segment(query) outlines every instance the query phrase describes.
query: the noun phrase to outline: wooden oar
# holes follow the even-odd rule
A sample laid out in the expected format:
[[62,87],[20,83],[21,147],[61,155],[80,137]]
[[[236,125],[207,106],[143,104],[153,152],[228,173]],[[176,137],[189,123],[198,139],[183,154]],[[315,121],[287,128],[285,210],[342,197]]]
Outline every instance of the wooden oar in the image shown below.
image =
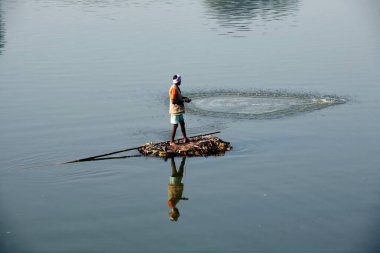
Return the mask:
[[136,155],[132,155],[122,156],[103,157],[97,158],[87,160],[79,161],[81,162],[85,162],[98,161],[105,160],[120,159],[133,158],[138,157],[142,157],[142,155],[140,154]]
[[[63,162],[63,164],[80,162],[89,161],[106,156],[112,155],[128,151],[135,150],[136,150],[144,146],[143,144],[142,146],[134,147],[116,151],[104,154],[93,156],[71,161]],[[189,138],[193,138],[198,137],[209,135],[220,133],[220,131],[215,131],[217,132],[213,132],[199,135],[189,137]],[[170,141],[164,141],[162,142],[154,143],[155,145],[160,144],[167,143]],[[175,141],[181,140],[183,138],[178,138],[180,139],[176,139]]]
[[120,150],[109,153],[99,155],[85,158],[80,159],[71,161],[64,162],[63,164],[72,163],[87,161],[93,160],[99,158],[106,156],[107,156],[124,152],[138,149],[139,148],[143,146],[138,146],[140,147],[136,147]]

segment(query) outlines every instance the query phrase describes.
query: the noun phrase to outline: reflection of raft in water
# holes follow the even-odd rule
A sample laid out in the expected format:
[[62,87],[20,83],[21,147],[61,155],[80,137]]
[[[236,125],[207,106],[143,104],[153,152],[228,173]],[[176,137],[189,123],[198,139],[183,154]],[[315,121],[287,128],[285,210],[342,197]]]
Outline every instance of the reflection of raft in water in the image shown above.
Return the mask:
[[169,158],[167,157],[186,156],[190,157],[195,156],[224,156],[225,152],[233,149],[229,142],[225,142],[219,138],[212,135],[202,135],[204,136],[190,137],[190,143],[181,143],[177,140],[175,146],[170,145],[169,142],[153,143],[148,143],[138,148],[138,151],[145,156]]

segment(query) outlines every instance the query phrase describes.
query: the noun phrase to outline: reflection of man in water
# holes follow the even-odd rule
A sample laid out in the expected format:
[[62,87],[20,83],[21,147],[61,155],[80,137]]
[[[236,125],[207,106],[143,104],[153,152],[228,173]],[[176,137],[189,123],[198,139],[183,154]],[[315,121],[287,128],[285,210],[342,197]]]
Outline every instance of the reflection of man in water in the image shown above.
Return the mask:
[[171,175],[168,187],[168,205],[170,209],[169,216],[170,220],[175,221],[177,221],[180,215],[178,208],[176,206],[180,200],[188,200],[188,198],[182,197],[183,190],[184,186],[182,182],[183,175],[186,158],[187,157],[183,157],[180,165],[178,171],[177,170],[174,158],[172,156],[171,161],[172,175]]

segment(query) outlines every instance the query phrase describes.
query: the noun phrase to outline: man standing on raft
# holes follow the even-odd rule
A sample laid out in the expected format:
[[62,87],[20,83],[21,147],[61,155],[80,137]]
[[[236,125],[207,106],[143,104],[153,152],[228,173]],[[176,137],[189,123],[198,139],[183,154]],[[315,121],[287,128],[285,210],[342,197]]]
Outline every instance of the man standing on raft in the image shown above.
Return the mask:
[[169,112],[171,116],[171,117],[170,121],[173,126],[172,129],[170,145],[175,145],[174,138],[175,140],[176,131],[178,127],[178,123],[180,124],[182,133],[183,135],[183,142],[185,143],[189,142],[189,139],[187,138],[185,126],[184,116],[183,114],[185,113],[184,102],[188,103],[191,102],[191,98],[184,97],[182,96],[181,91],[179,87],[181,84],[181,76],[178,74],[173,76],[173,83],[169,91],[170,103]]

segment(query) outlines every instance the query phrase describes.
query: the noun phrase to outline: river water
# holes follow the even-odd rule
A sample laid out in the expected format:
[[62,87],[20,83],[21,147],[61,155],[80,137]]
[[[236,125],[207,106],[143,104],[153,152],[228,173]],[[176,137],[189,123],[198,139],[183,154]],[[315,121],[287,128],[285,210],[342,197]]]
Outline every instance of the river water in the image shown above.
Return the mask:
[[[324,0],[224,1],[202,0],[187,1],[109,0],[0,0],[0,252],[341,252],[379,252],[380,215],[380,134],[380,34],[378,29],[380,5],[377,0]],[[180,216],[176,222],[169,220],[168,185],[172,171],[171,162],[152,158],[117,159],[71,164],[60,164],[65,161],[105,153],[154,141],[167,140],[170,135],[167,95],[172,75],[182,74],[182,93],[195,96],[185,116],[188,132],[192,135],[221,130],[219,137],[231,143],[234,149],[222,157],[186,158],[183,179],[183,196],[189,198],[176,203]],[[178,167],[181,159],[174,159]]]

